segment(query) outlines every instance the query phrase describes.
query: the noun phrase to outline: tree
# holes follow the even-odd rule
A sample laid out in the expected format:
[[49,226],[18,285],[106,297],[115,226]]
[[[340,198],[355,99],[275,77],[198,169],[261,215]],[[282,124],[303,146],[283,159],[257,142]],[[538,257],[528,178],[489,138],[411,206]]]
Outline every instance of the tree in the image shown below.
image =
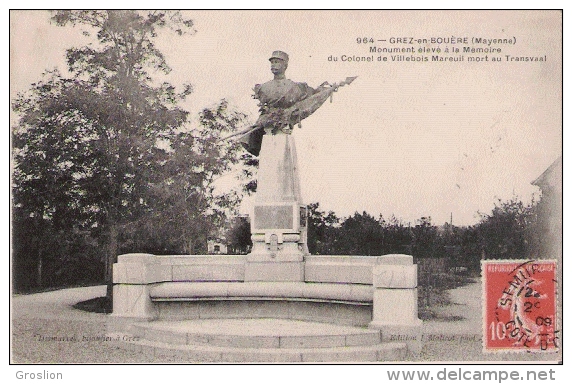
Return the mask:
[[373,216],[364,211],[363,213],[355,213],[342,222],[339,229],[336,245],[336,250],[339,254],[358,255],[364,255],[373,256],[383,254],[384,233],[383,234],[380,222]]
[[436,227],[431,222],[431,217],[421,217],[417,222],[414,228],[412,228],[412,255],[421,258],[431,258],[444,257],[445,253],[444,245]]
[[491,214],[481,214],[481,220],[477,227],[479,241],[486,258],[511,259],[523,259],[529,256],[538,257],[531,254],[534,247],[538,242],[538,233],[536,225],[537,219],[536,208],[536,203],[533,198],[531,204],[526,204],[514,195],[509,201],[497,200]]
[[333,211],[327,212],[320,210],[319,202],[308,204],[308,249],[311,254],[334,254],[334,239],[336,228],[335,226],[339,223],[339,219]]
[[227,243],[229,249],[229,253],[234,254],[247,254],[250,250],[252,246],[250,223],[247,217],[242,216],[238,216],[233,219],[229,228],[226,235]]
[[250,195],[256,192],[257,188],[257,179],[255,178],[259,164],[259,159],[247,152],[241,155],[240,159],[242,166],[242,172],[239,178],[244,184],[243,191]]
[[[58,25],[80,25],[87,35],[94,36],[97,43],[67,50],[67,62],[72,78],[65,78],[57,71],[48,72],[43,80],[33,84],[29,92],[19,95],[12,105],[20,119],[13,131],[13,178],[15,221],[29,226],[31,217],[36,221],[33,225],[44,230],[34,234],[40,251],[42,242],[56,233],[89,233],[91,239],[86,244],[96,240],[105,255],[107,281],[111,282],[111,268],[119,252],[155,248],[177,249],[184,242],[192,250],[188,243],[197,234],[189,232],[191,228],[200,228],[203,233],[225,209],[232,209],[240,197],[235,192],[220,197],[213,193],[212,182],[232,164],[236,163],[237,145],[218,141],[222,132],[234,129],[244,116],[230,111],[225,102],[202,111],[200,125],[192,131],[186,128],[188,112],[177,106],[193,89],[187,84],[180,93],[168,82],[156,83],[151,73],[168,73],[170,69],[153,41],[161,29],[171,29],[177,36],[193,32],[193,23],[176,11],[56,11],[51,20]],[[161,231],[161,241],[149,241],[150,235]]]
[[152,215],[146,224],[148,228],[160,229],[161,233],[157,234],[151,233],[143,237],[152,236],[170,241],[173,252],[191,254],[204,253],[206,249],[207,237],[225,226],[228,217],[235,215],[242,196],[240,191],[230,190],[219,194],[215,189],[215,182],[241,160],[239,156],[241,151],[239,143],[220,140],[222,137],[243,123],[246,115],[229,109],[227,102],[223,100],[214,107],[203,109],[199,116],[199,125],[194,129],[178,133],[171,140],[171,152],[161,168],[162,179],[150,186],[150,192],[153,197],[149,203]]
[[[72,81],[63,79],[56,71],[48,74],[47,79],[34,85],[28,95],[21,95],[14,104],[14,110],[22,115],[13,133],[13,158],[14,162],[13,183],[13,196],[14,240],[24,241],[16,243],[14,248],[16,265],[30,264],[32,258],[38,266],[31,269],[37,273],[36,280],[38,287],[44,286],[42,272],[47,261],[61,256],[59,248],[69,241],[69,236],[95,227],[102,217],[102,213],[93,194],[88,192],[95,190],[94,186],[97,182],[96,166],[99,162],[98,151],[91,140],[93,127],[77,110],[64,110],[68,99],[74,96],[62,97],[62,93],[79,85]],[[23,233],[30,233],[29,237],[25,240],[18,237]]]
[[462,262],[472,271],[480,271],[480,263],[483,253],[482,240],[479,231],[479,224],[467,227],[461,234],[461,254],[464,256]]
[[379,220],[384,234],[383,237],[383,254],[402,253],[411,253],[409,250],[411,246],[412,238],[410,229],[404,225],[404,223],[393,215],[387,221],[381,215]]

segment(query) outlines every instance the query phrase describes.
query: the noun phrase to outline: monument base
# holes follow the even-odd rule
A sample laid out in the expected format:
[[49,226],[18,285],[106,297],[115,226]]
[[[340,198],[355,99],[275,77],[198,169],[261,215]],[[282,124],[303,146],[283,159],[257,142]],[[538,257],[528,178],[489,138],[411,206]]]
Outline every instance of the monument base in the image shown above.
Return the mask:
[[[211,325],[213,319],[237,319],[241,322],[250,319],[282,319],[353,326],[371,330],[380,330],[381,340],[376,341],[375,354],[370,360],[402,360],[406,351],[414,355],[421,351],[422,343],[421,335],[422,323],[417,317],[416,267],[409,255],[363,256],[321,256],[303,255],[304,260],[286,261],[281,259],[282,254],[277,249],[275,259],[253,260],[251,256],[231,255],[159,256],[143,254],[120,255],[114,267],[114,293],[113,314],[109,316],[108,332],[132,335],[133,327],[154,327],[158,322],[195,321]],[[160,348],[177,349],[188,339],[189,332],[179,332],[180,328],[174,325],[176,334],[165,335],[162,329],[153,332],[158,338],[157,345],[151,346],[155,339],[146,337],[137,348],[148,346],[157,354]],[[322,361],[337,361],[342,354],[350,353],[347,358],[356,361],[370,361],[362,355],[353,354],[354,343],[331,347],[329,334],[310,338],[325,343],[322,347],[334,348]],[[204,352],[210,345],[192,345],[186,347],[193,353]],[[378,353],[386,348],[392,351],[400,350],[402,354],[382,357]],[[222,355],[220,350],[208,350],[217,354],[219,361],[231,361],[231,357]],[[268,348],[257,350],[260,356],[268,356]],[[209,341],[202,332],[198,332],[197,339]],[[283,250],[291,248],[287,238]],[[249,357],[243,361],[254,361],[259,358]],[[254,342],[259,342],[259,337],[253,337]],[[295,350],[296,356],[301,356],[300,351]],[[276,361],[284,359],[281,354]],[[347,334],[343,342],[348,343]],[[190,359],[195,362],[195,354]]]

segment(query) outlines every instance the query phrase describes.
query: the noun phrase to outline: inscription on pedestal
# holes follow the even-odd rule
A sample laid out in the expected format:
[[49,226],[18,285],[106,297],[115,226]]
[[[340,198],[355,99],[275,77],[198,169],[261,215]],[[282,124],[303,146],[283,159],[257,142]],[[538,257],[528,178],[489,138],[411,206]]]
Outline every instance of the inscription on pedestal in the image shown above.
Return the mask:
[[254,206],[255,229],[261,230],[268,229],[294,229],[294,219],[292,206],[287,206],[279,205],[273,206],[270,205],[266,206]]

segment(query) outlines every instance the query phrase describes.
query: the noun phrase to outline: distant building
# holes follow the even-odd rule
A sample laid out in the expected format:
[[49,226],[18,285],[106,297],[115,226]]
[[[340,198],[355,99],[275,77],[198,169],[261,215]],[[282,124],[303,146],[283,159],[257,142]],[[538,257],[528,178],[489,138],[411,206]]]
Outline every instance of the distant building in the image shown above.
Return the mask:
[[227,243],[226,245],[226,240],[222,238],[209,238],[207,241],[207,250],[208,254],[227,254],[228,252]]
[[562,155],[556,160],[537,178],[531,184],[538,186],[542,192],[542,196],[538,206],[538,217],[539,229],[542,235],[541,254],[537,257],[546,259],[549,258],[562,260],[562,247],[563,235],[562,228],[563,212],[562,208],[563,192],[563,186],[562,182],[563,168]]

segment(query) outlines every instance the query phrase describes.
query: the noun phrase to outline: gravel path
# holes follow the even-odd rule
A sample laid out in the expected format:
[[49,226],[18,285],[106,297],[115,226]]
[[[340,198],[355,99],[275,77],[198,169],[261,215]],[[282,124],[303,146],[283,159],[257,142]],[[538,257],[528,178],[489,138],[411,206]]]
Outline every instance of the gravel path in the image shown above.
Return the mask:
[[86,312],[74,309],[72,305],[78,302],[105,295],[106,290],[105,286],[69,289],[28,295],[17,295],[12,297],[12,357],[12,363],[40,363],[44,364],[55,363],[62,364],[163,363],[182,363],[186,361],[173,358],[150,359],[143,355],[130,351],[120,349],[104,339],[106,332],[106,315]]
[[[13,296],[11,301],[12,330],[11,358],[13,363],[50,363],[69,364],[102,363],[107,364],[120,363],[184,363],[188,361],[175,358],[151,358],[137,352],[124,350],[105,340],[107,315],[86,312],[74,309],[72,305],[78,302],[105,295],[106,286],[69,289],[35,294]],[[436,309],[443,316],[461,316],[465,319],[458,321],[428,321],[423,324],[423,337],[434,339],[425,342],[422,351],[415,361],[465,361],[469,362],[488,361],[531,361],[535,360],[555,361],[560,358],[555,354],[483,354],[481,343],[481,284],[478,282],[450,291],[450,297],[454,304]]]
[[452,321],[428,321],[423,323],[423,333],[425,338],[432,337],[436,341],[426,342],[418,359],[425,361],[492,361],[557,361],[563,358],[556,353],[482,353],[482,309],[481,305],[482,287],[480,280],[479,281],[448,291],[452,304],[446,306],[435,308],[436,312],[444,317],[451,316],[459,316],[464,320]]

